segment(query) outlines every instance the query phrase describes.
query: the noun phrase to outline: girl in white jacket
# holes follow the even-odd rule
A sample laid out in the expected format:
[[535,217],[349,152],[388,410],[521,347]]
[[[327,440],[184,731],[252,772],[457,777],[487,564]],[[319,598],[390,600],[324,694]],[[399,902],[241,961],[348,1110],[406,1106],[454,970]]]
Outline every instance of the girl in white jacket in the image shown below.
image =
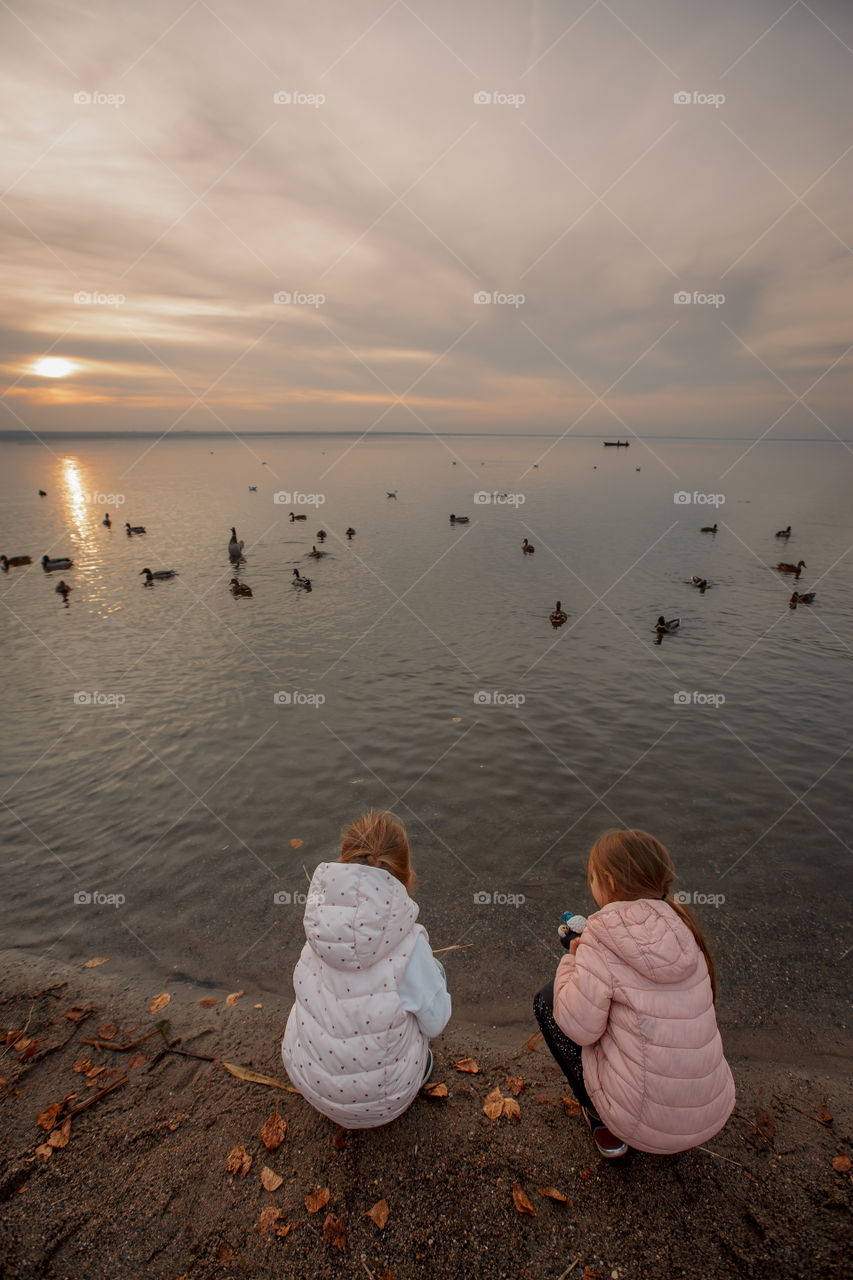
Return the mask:
[[432,955],[426,930],[416,922],[420,909],[408,894],[415,882],[408,839],[403,824],[390,813],[370,811],[345,830],[339,862],[319,864],[312,879],[304,917],[306,941],[293,975],[295,1003],[289,1015],[282,1046],[282,1058],[290,1079],[316,1110],[345,1128],[368,1128],[388,1123],[408,1109],[429,1074],[433,1063],[428,1041],[442,1031],[452,1012],[443,966]]

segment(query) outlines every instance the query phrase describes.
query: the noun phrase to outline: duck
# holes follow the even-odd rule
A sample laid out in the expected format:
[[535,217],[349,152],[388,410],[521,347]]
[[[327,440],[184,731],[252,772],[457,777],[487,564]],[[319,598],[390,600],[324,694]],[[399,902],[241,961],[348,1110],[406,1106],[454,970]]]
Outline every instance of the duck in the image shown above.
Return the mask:
[[778,538],[782,538],[786,539],[791,536],[791,525],[789,524],[786,529],[780,530],[776,532],[775,536]]
[[802,568],[807,567],[805,561],[801,560],[796,565],[785,562],[779,562],[776,567],[779,572],[795,574],[797,578],[799,578]]
[[3,555],[0,558],[0,566],[5,573],[12,567],[18,567],[31,564],[33,559],[29,556],[18,556],[10,558]]
[[58,570],[64,570],[73,567],[73,561],[69,558],[61,557],[51,559],[48,555],[44,555],[41,562],[44,570],[48,572]]
[[717,522],[712,526],[706,526],[701,528],[700,531],[704,533],[710,533],[715,534],[717,531]]
[[523,540],[522,549],[523,553],[535,553],[535,546],[531,545],[525,537]]
[[146,567],[141,570],[139,576],[146,575],[146,585],[150,585],[154,581],[163,581],[176,577],[178,572],[172,569],[168,569],[153,571]]
[[128,536],[136,534],[145,534],[147,529],[143,526],[132,526],[126,521],[125,526]]
[[298,568],[293,568],[293,581],[294,585],[310,590],[312,585],[311,580],[302,576]]
[[307,520],[307,514],[294,514],[293,512],[289,512],[289,518],[290,522],[303,521]]
[[111,528],[112,522],[108,512],[106,512],[102,524],[104,527]]
[[710,586],[707,580],[696,575],[693,575],[691,579],[691,585],[698,588],[702,594]]
[[236,534],[236,529],[231,526],[231,538],[228,545],[228,550],[230,557],[235,558],[241,556],[244,544],[244,540],[238,540]]
[[451,514],[449,518],[451,523],[461,523],[466,524],[470,522],[470,517],[466,516],[456,516],[455,514]]
[[397,499],[397,491],[386,491],[387,499]]
[[38,489],[38,495],[41,497],[45,497],[47,496],[47,492],[42,489]]
[[240,597],[253,598],[253,593],[252,588],[247,585],[242,583],[235,577],[231,579],[230,583],[231,593],[236,597]]
[[251,492],[257,492],[257,486],[255,485],[251,485],[249,486],[248,487],[248,491]]
[[69,594],[71,592],[72,588],[61,579],[55,589],[56,593],[61,594],[66,601]]
[[350,539],[356,534],[356,530],[352,527],[348,527],[345,532],[346,538]]
[[556,627],[563,625],[567,620],[567,613],[561,609],[561,601],[557,600],[554,611],[550,613],[549,618],[552,624]]
[[794,591],[789,602],[790,606],[794,608],[799,604],[809,605],[815,600],[816,592],[798,593]]
[[326,539],[327,535],[326,530],[322,529],[317,532],[316,536],[318,540],[322,541]]
[[325,551],[317,550],[316,545],[312,545],[312,550],[308,554],[313,558],[317,559],[321,558],[327,554]]
[[653,629],[659,634],[673,634],[680,626],[680,618],[666,620],[662,614],[658,619]]

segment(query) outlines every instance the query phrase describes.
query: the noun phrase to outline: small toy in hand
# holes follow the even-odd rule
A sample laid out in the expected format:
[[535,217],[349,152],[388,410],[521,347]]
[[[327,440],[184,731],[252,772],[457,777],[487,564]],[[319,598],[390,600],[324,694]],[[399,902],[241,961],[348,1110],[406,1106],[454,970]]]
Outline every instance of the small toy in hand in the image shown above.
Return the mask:
[[562,917],[562,922],[558,929],[558,938],[565,949],[569,950],[572,942],[580,936],[587,923],[586,917],[566,911]]

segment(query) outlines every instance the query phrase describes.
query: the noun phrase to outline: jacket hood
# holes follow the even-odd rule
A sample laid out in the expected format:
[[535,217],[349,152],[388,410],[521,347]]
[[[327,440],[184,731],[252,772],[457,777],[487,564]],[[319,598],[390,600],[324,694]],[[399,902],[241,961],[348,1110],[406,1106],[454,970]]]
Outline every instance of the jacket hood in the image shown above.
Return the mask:
[[306,941],[318,957],[333,968],[343,970],[365,969],[387,956],[410,931],[419,913],[419,908],[400,881],[384,870],[358,863],[319,863],[312,879],[304,917]]
[[584,935],[588,934],[645,978],[651,978],[658,983],[678,983],[694,975],[701,955],[691,931],[670,904],[662,900],[641,899],[633,901],[609,903],[589,918]]

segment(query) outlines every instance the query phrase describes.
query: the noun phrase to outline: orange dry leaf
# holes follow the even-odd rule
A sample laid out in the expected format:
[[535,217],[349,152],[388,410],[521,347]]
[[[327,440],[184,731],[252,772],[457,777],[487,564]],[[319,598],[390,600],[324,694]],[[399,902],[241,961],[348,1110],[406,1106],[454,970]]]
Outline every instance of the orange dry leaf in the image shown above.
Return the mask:
[[84,1056],[77,1059],[73,1065],[73,1071],[80,1073],[85,1073],[92,1069],[92,1058]]
[[295,849],[301,847],[303,843],[302,839],[298,838],[292,838],[290,842],[291,847]]
[[101,1025],[98,1029],[98,1038],[104,1040],[110,1040],[114,1038],[117,1032],[117,1025],[113,1022],[109,1022]]
[[90,969],[97,967],[107,962],[108,958],[106,957],[96,957],[84,963],[83,968]]
[[502,1110],[504,1115],[514,1121],[520,1121],[521,1116],[519,1103],[513,1098],[503,1098]]
[[43,1160],[49,1159],[53,1153],[53,1147],[45,1143],[36,1147],[35,1154],[42,1156]]
[[30,1039],[24,1036],[22,1036],[14,1042],[14,1047],[18,1053],[22,1053],[33,1043]]
[[50,1146],[56,1148],[64,1148],[68,1143],[70,1138],[71,1122],[71,1118],[67,1117],[61,1127],[53,1130],[49,1135],[47,1141]]
[[275,1225],[283,1215],[283,1211],[275,1206],[268,1206],[262,1210],[257,1224],[256,1229],[261,1235],[266,1235]]
[[815,1118],[819,1120],[819,1122],[826,1125],[830,1125],[834,1119],[823,1102],[822,1103]]
[[228,1007],[233,1007],[244,993],[243,989],[230,994],[226,997],[225,1002]]
[[274,1152],[283,1142],[287,1131],[287,1123],[280,1114],[276,1112],[264,1123],[260,1132],[261,1139],[267,1149]]
[[346,1146],[348,1130],[343,1127],[340,1127],[333,1138],[332,1145],[337,1150],[343,1150]]
[[276,1191],[281,1185],[284,1178],[265,1166],[262,1170],[260,1175],[260,1179],[265,1190],[272,1192]]
[[457,1071],[472,1074],[479,1073],[480,1069],[478,1064],[472,1057],[466,1057],[459,1060],[454,1061],[454,1065]]
[[342,1252],[346,1252],[346,1225],[344,1221],[334,1215],[329,1214],[324,1222],[323,1231],[324,1237],[331,1246],[337,1248]]
[[507,1077],[507,1086],[514,1097],[517,1098],[524,1087],[524,1081],[522,1076],[512,1076],[508,1074]]
[[422,1092],[427,1096],[433,1098],[444,1097],[448,1097],[448,1090],[446,1085],[442,1083],[429,1083],[423,1086]]
[[84,1006],[74,1006],[63,1015],[65,1018],[74,1022],[79,1022],[88,1017],[91,1012],[91,1008]]
[[290,1223],[282,1227],[275,1228],[275,1232],[276,1236],[283,1238],[287,1236],[291,1231],[295,1229],[295,1224]]
[[250,1171],[253,1158],[246,1150],[242,1144],[238,1144],[231,1152],[227,1160],[226,1167],[229,1173],[238,1174],[243,1177]]
[[382,1199],[369,1210],[365,1213],[376,1225],[380,1230],[384,1229],[389,1217],[390,1211],[386,1200]]
[[565,1114],[568,1116],[578,1116],[582,1113],[580,1105],[574,1097],[568,1095],[562,1098]]
[[330,1196],[330,1188],[323,1188],[312,1193],[305,1197],[305,1206],[309,1214],[315,1214],[329,1202]]
[[845,1155],[835,1156],[832,1162],[833,1169],[837,1172],[842,1173],[848,1173],[851,1169],[851,1158]]
[[137,1069],[147,1061],[146,1055],[139,1051],[136,1051],[128,1061],[127,1066],[131,1069]]
[[542,1196],[559,1202],[566,1203],[568,1198],[554,1187],[548,1186],[550,1187],[539,1188],[538,1193]]
[[202,1007],[207,1008],[215,1006],[219,1003],[218,999],[211,997],[207,997],[198,1001],[198,1004]]
[[240,1079],[279,1088],[290,1093],[299,1094],[299,1090],[289,1083],[270,1077],[235,1064],[222,1062],[222,1066],[233,1076]]
[[57,1103],[50,1104],[46,1110],[37,1116],[37,1122],[40,1127],[47,1131],[53,1130],[59,1115],[63,1109],[64,1103]]
[[171,997],[169,993],[163,992],[154,997],[150,1004],[150,1014],[154,1015],[163,1009],[170,1003]]
[[503,1097],[498,1086],[487,1095],[482,1109],[489,1119],[494,1120],[498,1118],[502,1113],[503,1109]]
[[515,1208],[520,1213],[532,1216],[537,1216],[532,1204],[520,1185],[521,1184],[515,1183],[512,1190],[512,1195]]

